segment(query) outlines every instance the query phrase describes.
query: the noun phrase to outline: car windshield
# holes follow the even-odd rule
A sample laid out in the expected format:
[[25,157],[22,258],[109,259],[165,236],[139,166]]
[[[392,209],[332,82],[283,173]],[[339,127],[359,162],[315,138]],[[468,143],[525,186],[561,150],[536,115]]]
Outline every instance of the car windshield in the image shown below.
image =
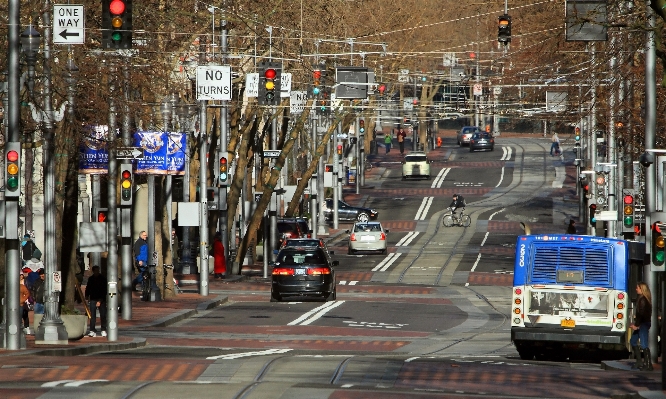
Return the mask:
[[405,158],[406,162],[426,162],[427,160],[426,156],[424,155],[413,155],[409,156],[406,156]]
[[295,249],[287,249],[280,251],[280,252],[276,261],[282,264],[326,264],[326,257],[320,249],[315,250],[309,249],[293,248]]
[[357,232],[377,232],[381,231],[381,227],[380,224],[376,223],[359,223],[355,225],[354,231]]

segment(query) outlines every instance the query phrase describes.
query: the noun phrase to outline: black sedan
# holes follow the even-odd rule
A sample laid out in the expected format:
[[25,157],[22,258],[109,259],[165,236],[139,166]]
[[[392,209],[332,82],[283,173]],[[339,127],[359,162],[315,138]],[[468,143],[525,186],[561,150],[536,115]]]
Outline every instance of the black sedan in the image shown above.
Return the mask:
[[[353,221],[366,222],[370,220],[376,220],[378,216],[378,212],[373,209],[362,207],[355,207],[339,199],[338,204],[338,220],[349,220]],[[329,198],[325,200],[324,215],[327,220],[333,220],[333,199]]]
[[272,263],[271,302],[277,302],[289,297],[309,297],[321,299],[325,301],[336,299],[336,282],[333,266],[339,265],[338,261],[333,261],[323,248],[315,247],[287,247],[280,250],[277,256],[276,262]]
[[470,152],[474,152],[476,150],[483,150],[487,149],[493,152],[494,148],[494,140],[492,135],[484,132],[474,133],[471,138],[469,142]]

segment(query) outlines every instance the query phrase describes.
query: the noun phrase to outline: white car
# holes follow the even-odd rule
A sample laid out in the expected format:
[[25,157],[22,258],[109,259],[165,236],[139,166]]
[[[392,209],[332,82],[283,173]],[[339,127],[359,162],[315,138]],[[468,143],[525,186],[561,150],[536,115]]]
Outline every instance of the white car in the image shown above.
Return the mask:
[[429,160],[424,152],[412,152],[405,156],[402,162],[402,179],[411,178],[423,178],[430,179],[430,163],[433,162]]
[[346,234],[350,234],[348,248],[348,254],[353,254],[358,251],[377,251],[383,254],[387,254],[387,237],[388,229],[384,229],[380,222],[355,222],[351,230],[346,230]]

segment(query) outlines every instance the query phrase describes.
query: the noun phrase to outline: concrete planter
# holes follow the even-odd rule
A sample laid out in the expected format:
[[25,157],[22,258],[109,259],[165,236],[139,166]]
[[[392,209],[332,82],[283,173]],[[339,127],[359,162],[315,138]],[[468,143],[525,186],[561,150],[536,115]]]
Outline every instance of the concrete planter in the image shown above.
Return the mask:
[[[85,315],[60,315],[61,320],[62,320],[68,335],[68,339],[71,340],[81,339],[85,334],[87,329],[88,323],[88,317]],[[42,314],[34,314],[34,324],[32,328],[34,329],[38,328],[40,323],[43,316]]]

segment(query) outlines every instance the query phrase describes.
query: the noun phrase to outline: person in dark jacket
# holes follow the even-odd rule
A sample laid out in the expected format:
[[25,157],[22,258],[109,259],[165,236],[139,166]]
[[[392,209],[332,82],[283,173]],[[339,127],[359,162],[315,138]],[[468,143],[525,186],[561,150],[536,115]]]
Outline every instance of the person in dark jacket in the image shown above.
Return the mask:
[[92,269],[93,274],[88,279],[85,291],[85,297],[88,302],[91,314],[90,321],[90,331],[88,335],[96,338],[97,334],[95,327],[97,315],[97,309],[99,308],[101,327],[101,334],[104,338],[106,335],[106,307],[107,285],[107,280],[100,272],[100,266],[94,265]]
[[649,370],[653,370],[650,350],[648,346],[649,330],[651,326],[652,308],[652,301],[650,289],[645,282],[638,282],[636,288],[636,292],[638,295],[635,308],[635,317],[634,322],[629,326],[633,331],[630,341],[630,344],[636,361],[632,369]]
[[44,302],[45,280],[45,273],[44,269],[39,269],[38,272],[39,278],[34,283],[32,289],[32,295],[35,301],[34,306],[34,314],[44,314]]

